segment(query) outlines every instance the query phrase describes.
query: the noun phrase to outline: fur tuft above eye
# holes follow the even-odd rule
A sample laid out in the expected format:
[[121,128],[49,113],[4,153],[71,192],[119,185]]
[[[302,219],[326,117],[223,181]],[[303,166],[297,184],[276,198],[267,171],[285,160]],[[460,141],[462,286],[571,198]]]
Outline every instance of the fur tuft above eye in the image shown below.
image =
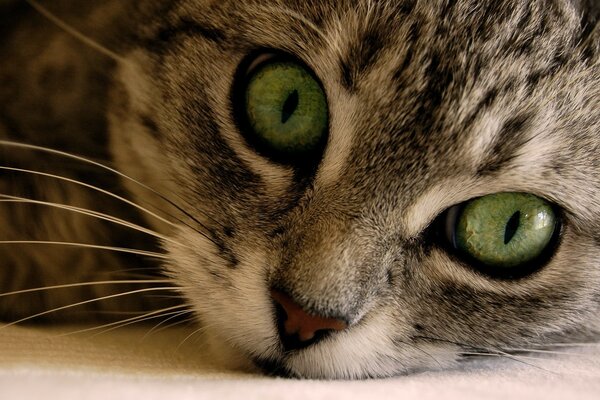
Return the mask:
[[287,55],[276,53],[263,53],[249,57],[241,64],[234,85],[232,101],[238,123],[244,137],[259,153],[279,163],[301,166],[314,165],[315,156],[320,155],[326,142],[329,123],[329,115],[326,94],[320,82],[311,70],[301,62]]
[[444,240],[448,248],[477,269],[493,277],[502,278],[517,278],[522,277],[539,269],[555,250],[560,229],[560,220],[558,214],[550,203],[534,195],[525,193],[496,193],[471,200],[451,208],[443,215],[440,222]]

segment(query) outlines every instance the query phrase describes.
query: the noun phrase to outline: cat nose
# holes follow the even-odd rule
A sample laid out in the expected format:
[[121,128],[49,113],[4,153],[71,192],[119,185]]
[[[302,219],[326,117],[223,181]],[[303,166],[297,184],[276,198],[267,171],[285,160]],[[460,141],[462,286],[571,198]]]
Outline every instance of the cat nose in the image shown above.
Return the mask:
[[334,331],[340,331],[346,329],[348,325],[344,320],[335,318],[329,318],[317,315],[312,315],[308,313],[288,295],[280,291],[272,290],[271,295],[276,305],[277,311],[277,324],[280,336],[283,346],[286,351],[296,350],[304,348],[319,341]]

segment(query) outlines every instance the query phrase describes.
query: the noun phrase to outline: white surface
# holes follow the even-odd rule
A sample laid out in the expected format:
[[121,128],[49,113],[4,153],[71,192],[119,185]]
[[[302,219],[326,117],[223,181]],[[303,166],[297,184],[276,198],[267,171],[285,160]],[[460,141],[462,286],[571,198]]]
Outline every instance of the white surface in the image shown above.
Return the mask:
[[176,329],[145,335],[150,328],[124,328],[96,335],[92,332],[64,335],[78,330],[78,328],[64,328],[60,331],[47,329],[15,327],[0,327],[0,399],[114,399],[119,398],[142,399],[292,399],[350,399],[354,398],[437,399],[455,398],[466,399],[600,399],[600,345],[561,349],[564,355],[529,355],[523,360],[532,365],[505,359],[477,359],[466,363],[460,369],[422,373],[382,380],[360,381],[305,381],[266,377],[254,374],[225,370],[213,364],[207,359],[201,339],[195,335],[182,342],[193,331],[182,329]]

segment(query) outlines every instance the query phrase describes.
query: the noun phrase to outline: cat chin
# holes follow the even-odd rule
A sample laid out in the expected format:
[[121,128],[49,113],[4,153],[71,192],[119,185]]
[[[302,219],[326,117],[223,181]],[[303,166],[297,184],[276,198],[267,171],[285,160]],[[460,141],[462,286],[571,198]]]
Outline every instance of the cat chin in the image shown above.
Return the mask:
[[[217,331],[212,330],[205,333],[206,343],[209,347],[211,362],[228,369],[248,373],[265,373],[272,376],[299,379],[336,380],[371,379],[386,378],[418,372],[448,369],[457,366],[458,354],[456,346],[427,344],[380,347],[376,341],[364,341],[360,334],[349,333],[341,337],[323,342],[302,350],[287,352],[264,352],[257,348],[252,349],[252,343],[244,343],[239,346],[233,345],[223,339],[223,335]],[[257,356],[248,354],[263,354]]]
[[411,346],[381,348],[375,351],[373,343],[362,343],[351,340],[338,340],[332,343],[324,343],[285,358],[281,365],[282,369],[290,376],[299,378],[318,379],[340,379],[345,380],[385,378],[408,374],[423,371],[431,371],[450,368],[456,365],[457,357],[456,351],[445,346],[429,346],[417,349]]

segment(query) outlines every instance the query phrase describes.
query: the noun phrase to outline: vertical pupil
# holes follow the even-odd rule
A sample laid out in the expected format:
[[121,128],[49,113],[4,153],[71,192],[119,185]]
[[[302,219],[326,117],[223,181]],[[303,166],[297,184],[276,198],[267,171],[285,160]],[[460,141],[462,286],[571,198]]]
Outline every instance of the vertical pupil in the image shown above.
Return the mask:
[[298,106],[299,100],[299,95],[297,90],[293,90],[289,95],[283,105],[282,112],[282,119],[281,121],[283,125],[290,119],[296,110]]
[[510,218],[507,223],[505,230],[504,239],[504,244],[506,245],[507,244],[512,240],[516,233],[520,225],[520,211],[516,211]]

